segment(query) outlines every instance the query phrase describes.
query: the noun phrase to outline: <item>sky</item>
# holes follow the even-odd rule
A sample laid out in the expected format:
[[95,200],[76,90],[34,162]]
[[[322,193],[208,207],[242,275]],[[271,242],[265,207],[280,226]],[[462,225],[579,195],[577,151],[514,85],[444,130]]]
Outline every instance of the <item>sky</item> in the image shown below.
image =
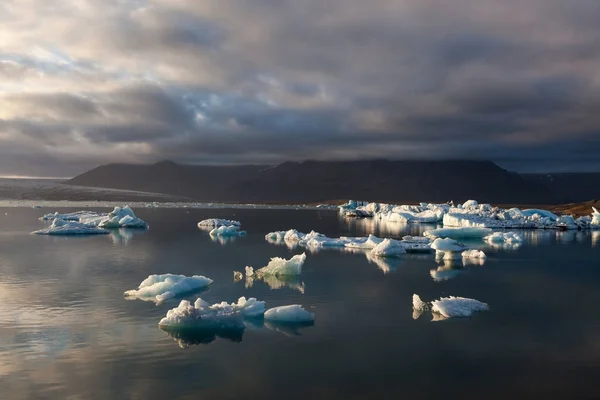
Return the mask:
[[572,171],[600,171],[600,1],[592,0],[102,0],[3,0],[0,4],[0,175],[72,176],[109,162],[150,163],[166,159],[195,164],[273,164],[289,160],[320,159],[489,159],[508,169],[527,172]]

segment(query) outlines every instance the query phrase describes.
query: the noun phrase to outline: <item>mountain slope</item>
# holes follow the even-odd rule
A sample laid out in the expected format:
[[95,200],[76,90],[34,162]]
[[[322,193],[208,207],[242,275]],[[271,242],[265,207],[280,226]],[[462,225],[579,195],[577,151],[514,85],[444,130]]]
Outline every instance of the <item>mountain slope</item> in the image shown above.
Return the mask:
[[[486,202],[505,203],[556,204],[556,188],[548,185],[546,181],[533,176],[526,177],[505,170],[490,161],[400,161],[372,160],[368,161],[320,161],[288,162],[275,166],[205,166],[183,165],[167,161],[149,165],[112,164],[101,166],[78,176],[67,182],[76,185],[147,191],[189,197],[198,201],[217,202],[280,202],[285,203],[318,202],[329,200],[354,198],[363,200],[408,202],[431,201],[439,202],[451,200],[459,202],[472,198]],[[564,201],[590,200],[586,199],[568,199]]]

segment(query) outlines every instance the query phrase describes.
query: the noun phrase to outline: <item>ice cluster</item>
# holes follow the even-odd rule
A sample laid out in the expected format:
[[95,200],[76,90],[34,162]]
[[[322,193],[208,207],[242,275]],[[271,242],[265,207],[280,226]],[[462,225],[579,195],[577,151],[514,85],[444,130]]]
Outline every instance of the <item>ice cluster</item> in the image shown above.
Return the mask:
[[51,224],[51,225],[46,228],[32,232],[32,234],[43,235],[79,235],[102,234],[109,234],[108,230],[94,226],[92,226],[72,220],[54,219]]
[[[559,216],[547,210],[535,209],[529,209],[521,210],[517,208],[504,209],[486,204],[480,204],[474,200],[470,200],[460,205],[423,203],[419,205],[398,205],[382,203],[370,203],[351,201],[346,204],[339,206],[340,213],[345,216],[374,218],[391,222],[410,223],[429,223],[442,222],[444,227],[467,228],[522,229],[600,229],[600,214],[595,208],[591,216],[580,217],[576,219],[568,215]],[[453,235],[460,235],[462,232],[440,233],[438,237],[444,235],[457,238],[472,237],[468,235],[483,235],[483,232],[473,231],[462,231],[467,236],[449,236]],[[430,235],[437,235],[435,231]]]
[[424,311],[431,311],[434,317],[434,321],[456,317],[469,317],[475,312],[484,311],[489,309],[487,304],[474,299],[452,296],[440,298],[429,303],[422,301],[418,295],[414,294],[412,299],[413,309],[413,318],[418,318]]

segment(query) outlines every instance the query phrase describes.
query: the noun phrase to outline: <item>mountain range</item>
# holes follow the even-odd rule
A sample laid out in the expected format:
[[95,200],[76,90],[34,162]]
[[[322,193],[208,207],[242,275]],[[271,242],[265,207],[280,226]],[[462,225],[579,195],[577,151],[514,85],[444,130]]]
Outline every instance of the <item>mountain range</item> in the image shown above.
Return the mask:
[[366,161],[318,161],[286,162],[273,166],[258,165],[224,166],[187,165],[165,160],[151,165],[129,164],[109,164],[98,167],[71,179],[65,183],[74,185],[161,193],[203,202],[248,203],[314,203],[337,200],[353,199],[386,202],[443,202],[451,200],[461,202],[471,199],[498,204],[553,204],[586,201],[600,196],[600,173],[522,174],[508,171],[489,161],[466,160],[426,161],[407,160],[403,161],[370,160]]

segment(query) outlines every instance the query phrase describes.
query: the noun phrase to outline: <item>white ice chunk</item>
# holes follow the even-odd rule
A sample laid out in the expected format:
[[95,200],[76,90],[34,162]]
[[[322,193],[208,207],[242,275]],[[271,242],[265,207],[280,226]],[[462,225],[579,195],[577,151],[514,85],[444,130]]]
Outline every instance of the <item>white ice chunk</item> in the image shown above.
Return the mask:
[[128,205],[124,207],[115,207],[112,212],[99,222],[98,226],[104,228],[140,228],[144,229],[148,227],[147,223],[143,220],[137,217],[133,211]]
[[466,250],[461,253],[461,254],[463,258],[476,259],[483,259],[487,258],[486,254],[482,251],[480,250],[472,249],[470,250]]
[[438,238],[433,241],[431,248],[435,250],[445,251],[452,252],[458,251],[462,251],[466,249],[466,247],[455,240],[447,238],[446,239]]
[[479,203],[475,200],[469,200],[464,203],[463,202],[462,208],[465,209],[469,209],[478,208]]
[[492,233],[492,230],[488,228],[466,227],[460,227],[458,228],[440,228],[424,232],[424,236],[432,238],[451,238],[458,239],[456,238],[469,239],[474,238],[480,239]]
[[242,280],[244,276],[242,272],[236,271],[234,271],[234,282],[238,282]]
[[254,272],[258,277],[269,275],[281,276],[290,275],[301,275],[302,267],[306,259],[306,253],[297,255],[293,256],[291,259],[287,260],[283,258],[276,257],[271,259],[268,265]]
[[197,275],[190,277],[184,275],[164,274],[160,275],[151,275],[140,283],[137,290],[129,290],[124,293],[126,297],[136,298],[147,301],[153,301],[160,302],[179,295],[192,292],[208,286],[214,281],[202,275]]
[[230,220],[217,218],[213,218],[211,219],[207,219],[203,220],[198,223],[198,227],[210,227],[215,228],[213,227],[228,226],[235,226],[240,227],[241,225],[240,221]]
[[489,308],[487,304],[474,299],[450,296],[451,297],[446,297],[433,301],[431,309],[433,313],[438,313],[447,318],[458,317],[466,317],[470,316],[475,312],[488,310]]
[[354,238],[344,245],[346,247],[351,248],[372,249],[379,245],[384,240],[372,235],[367,236],[369,237],[363,238]]
[[413,294],[412,302],[413,304],[413,309],[419,311],[424,311],[428,310],[429,307],[427,303],[421,300],[421,299],[417,294]]
[[523,243],[523,238],[519,234],[512,232],[494,232],[494,233],[485,237],[484,240],[491,244],[498,243],[510,243],[508,244]]
[[49,227],[36,231],[32,232],[32,234],[43,235],[80,235],[103,234],[107,234],[110,232],[104,229],[74,221],[68,221],[60,219],[54,219]]
[[254,298],[249,298],[241,297],[238,302],[229,304],[225,302],[218,303],[210,305],[199,297],[193,305],[187,300],[181,300],[179,306],[168,311],[166,315],[159,323],[160,326],[167,327],[199,327],[213,329],[234,328],[243,327],[243,317],[253,318],[262,316],[265,311],[265,303]]
[[307,311],[300,305],[295,304],[295,305],[282,306],[269,309],[264,314],[265,320],[280,322],[291,323],[305,323],[314,321],[314,314]]
[[225,237],[242,236],[246,235],[246,231],[240,231],[238,226],[234,225],[223,225],[213,229],[208,233],[212,237]]
[[402,255],[406,253],[405,248],[401,245],[399,241],[391,239],[384,239],[382,242],[372,249],[370,254],[373,256],[382,257],[397,257]]
[[253,267],[249,266],[246,266],[245,269],[245,273],[246,277],[250,277],[254,276],[254,271]]

